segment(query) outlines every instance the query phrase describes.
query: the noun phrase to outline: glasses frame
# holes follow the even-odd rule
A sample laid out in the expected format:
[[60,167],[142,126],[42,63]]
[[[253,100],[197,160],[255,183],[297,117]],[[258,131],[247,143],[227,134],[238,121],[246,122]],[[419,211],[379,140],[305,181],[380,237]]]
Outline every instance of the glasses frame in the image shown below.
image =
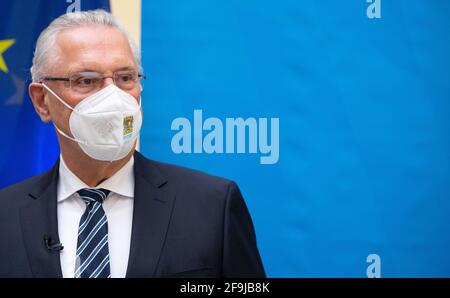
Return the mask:
[[[44,81],[63,81],[68,82],[70,83],[69,87],[72,91],[72,79],[76,74],[73,75],[69,77],[58,77],[46,76],[41,79],[40,82],[41,83]],[[114,82],[115,85],[116,83],[114,77],[116,73],[115,71],[112,76],[102,76],[98,77],[102,80],[102,85],[106,78],[112,78]],[[136,83],[139,80],[146,79],[146,76],[136,71],[137,75],[137,79]],[[85,73],[96,73],[100,74],[100,73],[93,71],[85,71]],[[118,72],[122,72],[127,70],[119,70],[121,71],[116,71]],[[78,74],[84,72],[79,72]]]

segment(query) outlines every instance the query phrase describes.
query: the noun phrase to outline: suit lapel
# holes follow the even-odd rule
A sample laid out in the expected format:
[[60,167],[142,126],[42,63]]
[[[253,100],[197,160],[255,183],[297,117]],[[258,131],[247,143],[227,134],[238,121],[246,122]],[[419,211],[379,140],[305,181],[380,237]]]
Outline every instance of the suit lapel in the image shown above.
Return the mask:
[[127,272],[127,277],[154,277],[156,273],[160,256],[162,251],[170,220],[175,199],[174,195],[170,193],[165,185],[167,181],[158,170],[157,166],[150,161],[145,159],[142,155],[136,152],[134,169],[135,179],[135,191],[131,241],[129,261]]
[[54,242],[59,242],[57,219],[57,183],[59,167],[59,162],[57,162],[53,169],[43,175],[36,185],[35,189],[30,192],[30,202],[22,207],[20,211],[20,219],[25,246],[33,276],[38,277],[62,277],[59,252],[53,252],[47,249],[44,240],[44,235],[49,235]]
[[[175,196],[165,186],[167,181],[154,163],[144,158],[140,153],[136,152],[134,169],[135,181],[135,192],[130,253],[126,277],[154,277],[156,273],[160,256],[162,251],[170,220],[175,200]],[[57,218],[57,184],[59,168],[59,162],[57,162],[53,169],[43,175],[29,195],[31,201],[20,209],[20,220],[26,249],[33,276],[38,277],[62,277],[59,253],[48,250],[45,245],[44,235],[49,235],[54,242],[59,242]]]

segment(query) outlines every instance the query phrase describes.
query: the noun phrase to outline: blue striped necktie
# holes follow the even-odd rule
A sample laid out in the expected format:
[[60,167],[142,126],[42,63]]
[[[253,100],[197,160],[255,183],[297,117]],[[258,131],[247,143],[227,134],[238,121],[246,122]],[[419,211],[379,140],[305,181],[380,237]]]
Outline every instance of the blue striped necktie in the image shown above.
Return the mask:
[[79,226],[76,259],[75,278],[105,278],[110,277],[110,271],[108,243],[108,228],[106,215],[104,210],[102,204],[110,192],[105,189],[90,189],[86,188],[78,191],[78,193],[87,206],[85,211],[80,220]]

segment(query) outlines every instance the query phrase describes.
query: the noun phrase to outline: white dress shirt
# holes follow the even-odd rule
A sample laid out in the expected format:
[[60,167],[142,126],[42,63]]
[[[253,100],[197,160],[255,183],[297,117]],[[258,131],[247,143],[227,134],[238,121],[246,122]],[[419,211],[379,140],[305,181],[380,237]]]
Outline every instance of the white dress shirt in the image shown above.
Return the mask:
[[[133,211],[134,195],[134,174],[133,169],[134,157],[131,157],[130,161],[111,177],[94,188],[102,188],[112,191],[102,205],[107,216],[108,228],[108,243],[110,262],[111,277],[125,277],[128,263],[130,247]],[[80,219],[86,208],[86,205],[76,191],[85,188],[90,188],[73,173],[69,169],[60,155],[59,176],[57,190],[57,208],[58,230],[60,241],[64,247],[60,254],[61,266],[63,277],[74,277],[79,223]]]

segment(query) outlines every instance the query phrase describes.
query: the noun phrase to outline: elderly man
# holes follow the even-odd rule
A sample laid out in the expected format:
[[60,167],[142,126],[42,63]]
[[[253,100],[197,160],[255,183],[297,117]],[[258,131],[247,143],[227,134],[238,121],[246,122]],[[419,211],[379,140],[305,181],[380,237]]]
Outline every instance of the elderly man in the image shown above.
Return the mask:
[[108,12],[98,10],[65,14],[54,20],[41,34],[37,43],[31,70],[33,82],[29,85],[29,92],[35,109],[41,120],[54,125],[60,146],[61,156],[53,168],[49,171],[0,191],[0,234],[2,238],[0,249],[0,277],[265,277],[264,271],[258,251],[252,221],[237,185],[230,181],[191,170],[149,160],[134,150],[142,122],[141,99],[141,80],[143,76],[138,51],[124,30]]

